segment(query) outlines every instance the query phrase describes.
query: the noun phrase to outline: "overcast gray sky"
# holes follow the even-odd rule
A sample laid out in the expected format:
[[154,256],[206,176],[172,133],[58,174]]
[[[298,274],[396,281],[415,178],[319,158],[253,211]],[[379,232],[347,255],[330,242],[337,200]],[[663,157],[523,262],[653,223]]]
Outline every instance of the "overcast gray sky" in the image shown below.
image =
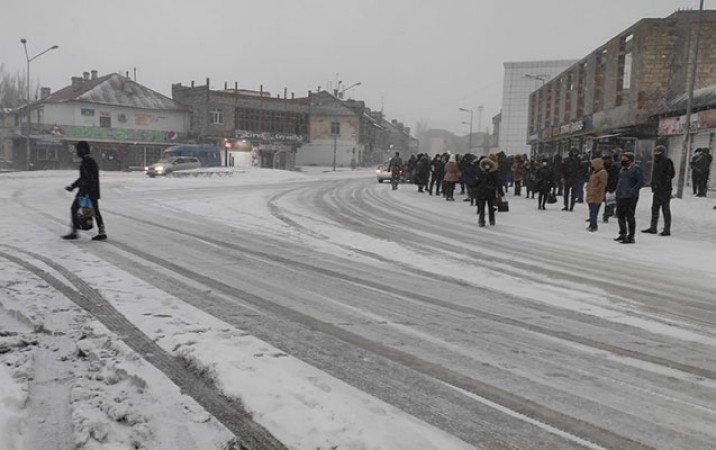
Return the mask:
[[[134,0],[108,1],[2,0],[0,7],[0,61],[9,72],[21,71],[24,76],[26,60],[20,38],[27,38],[30,57],[55,44],[61,47],[31,62],[31,78],[54,91],[70,84],[70,77],[95,69],[102,75],[111,72],[137,72],[137,81],[170,97],[172,82],[203,84],[208,76],[214,89],[238,81],[240,88],[258,89],[261,84],[274,95],[286,89],[300,97],[319,86],[327,88],[342,80],[344,88],[358,81],[362,84],[349,92],[375,110],[383,109],[389,119],[398,119],[413,129],[419,119],[434,127],[466,135],[465,114],[458,111],[460,107],[477,110],[478,105],[484,105],[482,124],[485,128],[501,106],[503,62],[581,58],[640,19],[666,17],[679,8],[698,9],[699,0],[237,0]],[[716,8],[716,0],[706,0],[705,8]]]

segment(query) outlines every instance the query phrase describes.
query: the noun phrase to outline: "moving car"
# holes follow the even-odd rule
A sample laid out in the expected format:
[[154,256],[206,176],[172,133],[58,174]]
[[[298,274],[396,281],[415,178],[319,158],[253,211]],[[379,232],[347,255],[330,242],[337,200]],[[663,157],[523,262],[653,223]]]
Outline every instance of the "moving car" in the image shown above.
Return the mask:
[[[391,172],[389,171],[388,162],[383,163],[376,168],[376,174],[378,182],[382,183],[387,180],[387,181],[391,181]],[[404,174],[404,170],[401,169],[400,177],[400,181],[403,181]]]
[[177,171],[195,169],[202,166],[198,158],[194,157],[170,157],[160,159],[158,162],[149,166],[145,167],[145,172],[150,178],[158,175],[167,175],[173,172]]

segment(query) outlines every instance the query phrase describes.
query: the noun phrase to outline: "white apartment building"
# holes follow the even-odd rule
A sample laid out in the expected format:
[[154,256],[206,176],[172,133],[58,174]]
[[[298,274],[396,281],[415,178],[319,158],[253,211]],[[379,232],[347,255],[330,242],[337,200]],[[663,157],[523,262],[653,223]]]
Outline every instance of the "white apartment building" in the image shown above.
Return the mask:
[[503,93],[498,147],[508,155],[521,154],[530,154],[530,147],[527,143],[528,137],[528,111],[529,95],[536,89],[577,62],[577,60],[554,60],[546,61],[508,62],[504,63]]

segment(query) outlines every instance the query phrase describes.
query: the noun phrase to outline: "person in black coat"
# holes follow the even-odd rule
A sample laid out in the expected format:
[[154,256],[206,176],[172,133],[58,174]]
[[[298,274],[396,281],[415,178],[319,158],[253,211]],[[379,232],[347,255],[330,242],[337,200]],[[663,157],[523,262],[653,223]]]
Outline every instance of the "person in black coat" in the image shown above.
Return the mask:
[[475,196],[477,204],[477,212],[479,215],[479,227],[485,227],[485,209],[487,208],[490,225],[495,225],[495,204],[498,194],[503,197],[504,193],[502,186],[502,181],[498,173],[498,169],[497,164],[489,158],[484,158],[479,161],[479,169],[477,172],[477,176],[475,188]]
[[555,195],[552,191],[554,183],[554,174],[547,159],[544,159],[535,174],[535,183],[534,188],[538,195],[538,210],[546,210],[546,205],[550,195]]
[[572,211],[576,202],[578,197],[579,181],[582,176],[582,165],[577,148],[572,148],[569,153],[568,157],[563,159],[561,171],[561,177],[563,184],[563,192],[564,206],[561,211]]
[[433,186],[435,186],[435,195],[441,195],[442,182],[444,175],[444,163],[445,165],[444,155],[436,154],[431,162],[431,176],[430,183],[428,188],[428,192],[431,196],[433,193]]
[[473,206],[475,202],[475,190],[477,179],[479,169],[477,165],[477,161],[473,154],[466,154],[462,159],[462,163],[460,167],[461,175],[461,181],[466,188],[467,196],[463,201],[470,201],[470,205]]
[[105,230],[103,219],[100,212],[98,201],[100,198],[100,191],[99,168],[96,161],[90,155],[90,145],[85,141],[79,141],[75,146],[77,156],[82,159],[79,170],[80,174],[79,178],[70,185],[66,186],[65,189],[71,192],[78,187],[78,191],[71,206],[71,232],[63,237],[65,239],[78,239],[77,231],[80,227],[78,222],[77,213],[80,208],[79,204],[78,197],[83,196],[88,196],[91,200],[94,211],[94,218],[98,227],[98,234],[91,239],[96,240],[106,240],[107,236]]
[[665,154],[666,150],[664,146],[659,145],[654,148],[654,164],[651,185],[653,195],[652,199],[651,220],[650,227],[641,231],[645,233],[656,234],[658,230],[657,229],[660,210],[664,217],[664,227],[660,235],[665,236],[670,236],[671,220],[670,202],[672,193],[672,180],[675,175],[675,171],[673,163]]

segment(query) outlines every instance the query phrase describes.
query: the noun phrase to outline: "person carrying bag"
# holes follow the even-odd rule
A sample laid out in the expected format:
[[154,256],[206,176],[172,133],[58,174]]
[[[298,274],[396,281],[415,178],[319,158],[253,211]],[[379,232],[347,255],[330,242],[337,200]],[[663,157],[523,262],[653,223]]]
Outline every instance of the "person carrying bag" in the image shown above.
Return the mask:
[[[78,238],[77,230],[81,230],[91,229],[91,225],[92,217],[97,223],[98,229],[98,233],[92,240],[100,241],[107,239],[104,223],[99,208],[98,201],[100,197],[99,170],[97,163],[90,155],[90,145],[85,141],[79,141],[75,146],[77,156],[82,160],[80,166],[80,177],[70,185],[66,186],[65,189],[70,192],[77,188],[78,192],[71,206],[71,232],[61,237],[64,239],[73,240]],[[87,228],[87,215],[89,216],[90,228]],[[86,203],[89,199],[89,205]]]

